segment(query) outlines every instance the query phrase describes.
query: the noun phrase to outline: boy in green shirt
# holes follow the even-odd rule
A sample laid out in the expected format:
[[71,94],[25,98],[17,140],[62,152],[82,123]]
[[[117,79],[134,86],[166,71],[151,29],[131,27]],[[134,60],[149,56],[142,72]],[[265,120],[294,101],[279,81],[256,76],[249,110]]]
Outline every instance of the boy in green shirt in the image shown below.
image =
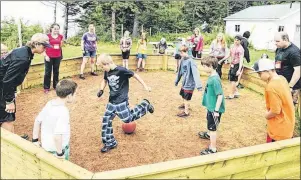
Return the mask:
[[209,75],[204,93],[202,104],[204,106],[207,108],[207,126],[209,133],[207,132],[199,132],[199,134],[200,138],[205,139],[210,139],[210,146],[200,152],[201,155],[205,155],[215,153],[217,152],[216,143],[217,135],[216,131],[218,126],[220,122],[221,116],[225,111],[225,105],[224,96],[222,88],[221,80],[217,72],[216,71],[218,65],[218,61],[216,58],[212,57],[207,57],[202,59],[202,64],[204,68],[204,69]]

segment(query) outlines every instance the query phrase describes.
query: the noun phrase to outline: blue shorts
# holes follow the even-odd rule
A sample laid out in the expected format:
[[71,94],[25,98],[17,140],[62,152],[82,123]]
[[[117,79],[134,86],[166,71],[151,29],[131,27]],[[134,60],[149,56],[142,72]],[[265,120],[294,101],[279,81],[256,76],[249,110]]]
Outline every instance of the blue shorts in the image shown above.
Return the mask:
[[137,55],[137,59],[141,59],[139,58],[146,59],[147,57],[147,55],[145,54],[138,53]]
[[83,56],[84,57],[92,57],[92,58],[96,57],[96,51],[84,51]]

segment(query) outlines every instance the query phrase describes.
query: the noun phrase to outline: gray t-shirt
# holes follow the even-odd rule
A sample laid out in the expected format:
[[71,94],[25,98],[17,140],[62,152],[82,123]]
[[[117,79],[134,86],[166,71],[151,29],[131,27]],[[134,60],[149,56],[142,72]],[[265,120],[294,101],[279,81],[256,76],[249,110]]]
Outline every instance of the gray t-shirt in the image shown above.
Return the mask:
[[82,39],[84,42],[84,50],[87,51],[96,51],[96,43],[98,39],[96,35],[97,34],[92,33],[94,34],[87,32],[83,35]]

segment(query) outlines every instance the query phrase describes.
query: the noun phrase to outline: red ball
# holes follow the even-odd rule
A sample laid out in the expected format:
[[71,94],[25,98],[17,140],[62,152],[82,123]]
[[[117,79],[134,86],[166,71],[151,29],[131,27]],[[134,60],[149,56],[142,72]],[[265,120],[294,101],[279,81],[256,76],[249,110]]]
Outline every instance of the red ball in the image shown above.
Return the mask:
[[134,132],[136,128],[136,123],[135,122],[132,122],[128,123],[123,123],[122,125],[122,129],[126,134],[130,134]]

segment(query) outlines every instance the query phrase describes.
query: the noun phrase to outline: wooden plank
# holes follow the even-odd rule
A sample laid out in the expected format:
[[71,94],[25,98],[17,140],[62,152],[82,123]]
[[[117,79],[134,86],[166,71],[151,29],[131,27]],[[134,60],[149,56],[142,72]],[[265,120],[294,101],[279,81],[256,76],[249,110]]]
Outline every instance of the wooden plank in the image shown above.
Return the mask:
[[300,162],[299,160],[297,161],[293,161],[287,162],[280,164],[276,164],[271,166],[266,174],[266,178],[269,179],[280,179],[289,177],[294,176],[300,176]]

